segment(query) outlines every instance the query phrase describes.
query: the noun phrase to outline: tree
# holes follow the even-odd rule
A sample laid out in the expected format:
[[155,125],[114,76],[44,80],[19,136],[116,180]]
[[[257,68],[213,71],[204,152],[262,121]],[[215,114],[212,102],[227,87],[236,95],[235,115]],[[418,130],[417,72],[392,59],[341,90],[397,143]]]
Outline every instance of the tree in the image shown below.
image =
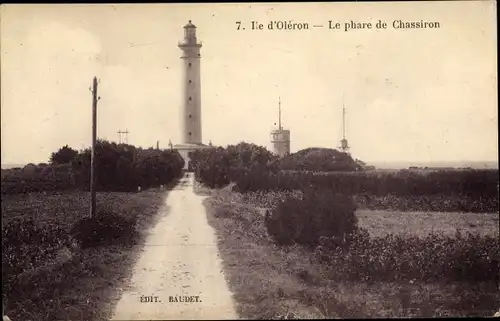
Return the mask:
[[65,164],[69,163],[78,155],[78,151],[71,148],[67,145],[65,145],[56,152],[52,153],[50,159],[50,163],[53,164]]

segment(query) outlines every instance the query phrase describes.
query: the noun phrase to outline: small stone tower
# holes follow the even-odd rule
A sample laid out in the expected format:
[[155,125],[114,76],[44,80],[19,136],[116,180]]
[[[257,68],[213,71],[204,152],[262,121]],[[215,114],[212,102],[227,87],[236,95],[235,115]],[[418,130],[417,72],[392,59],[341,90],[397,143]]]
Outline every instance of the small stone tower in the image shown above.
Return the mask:
[[290,130],[283,129],[281,121],[281,101],[279,98],[279,106],[278,129],[272,130],[271,133],[271,140],[273,152],[279,156],[279,157],[283,157],[290,154]]

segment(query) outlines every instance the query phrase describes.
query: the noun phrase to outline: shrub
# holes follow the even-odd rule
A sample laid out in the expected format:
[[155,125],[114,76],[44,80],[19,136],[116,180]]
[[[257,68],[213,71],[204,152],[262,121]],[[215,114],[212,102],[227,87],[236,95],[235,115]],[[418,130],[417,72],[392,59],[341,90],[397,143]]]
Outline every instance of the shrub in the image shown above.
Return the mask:
[[82,248],[96,247],[104,245],[122,244],[123,245],[133,245],[137,240],[138,235],[135,228],[137,220],[136,217],[128,218],[115,213],[111,213],[103,211],[99,211],[95,216],[81,219],[73,226],[71,233]]
[[242,142],[236,145],[229,145],[225,148],[221,147],[207,149],[195,151],[191,156],[191,163],[194,169],[196,180],[207,186],[214,188],[219,188],[225,186],[241,177],[251,176],[250,173],[262,171],[275,171],[277,167],[276,162],[276,157],[264,147],[252,144]]
[[266,213],[265,223],[268,233],[278,244],[285,245],[290,245],[295,243],[313,246],[317,245],[320,237],[332,237],[344,239],[346,235],[353,233],[357,228],[357,219],[355,215],[355,206],[351,198],[346,196],[335,194],[327,190],[311,190],[306,191],[301,200],[295,197],[289,197],[284,201],[278,204],[276,208],[270,212]]
[[193,153],[194,160],[193,164],[196,180],[212,188],[218,188],[229,184],[229,156],[226,154],[224,149],[219,147],[219,148],[207,150],[201,150]]
[[174,180],[177,177],[181,175],[184,164],[184,161],[178,152],[168,151],[169,150],[163,151],[153,149],[147,150],[143,150],[139,149],[137,153],[134,165],[139,185],[144,188],[157,187],[163,184],[167,184]]

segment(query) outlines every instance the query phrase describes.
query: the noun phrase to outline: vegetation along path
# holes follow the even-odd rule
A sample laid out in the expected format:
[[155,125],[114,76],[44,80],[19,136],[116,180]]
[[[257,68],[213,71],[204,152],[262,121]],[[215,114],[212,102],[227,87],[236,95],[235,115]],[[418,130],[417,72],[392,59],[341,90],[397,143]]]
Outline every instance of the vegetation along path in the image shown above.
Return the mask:
[[131,281],[117,304],[112,320],[199,319],[233,319],[237,318],[231,293],[228,288],[223,274],[214,231],[208,224],[204,206],[202,204],[204,197],[195,194],[193,190],[194,176],[188,172],[170,193],[163,213],[148,237],[144,250],[135,267]]

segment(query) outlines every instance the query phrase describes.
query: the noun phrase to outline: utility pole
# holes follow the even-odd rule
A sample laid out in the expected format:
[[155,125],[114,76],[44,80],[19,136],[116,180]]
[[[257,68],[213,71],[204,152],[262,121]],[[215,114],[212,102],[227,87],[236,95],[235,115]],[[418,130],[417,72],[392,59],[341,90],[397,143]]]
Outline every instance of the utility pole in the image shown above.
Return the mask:
[[120,135],[124,133],[119,129],[117,133],[118,133],[119,139],[119,144],[123,143],[122,142],[122,138],[121,140],[122,136]]
[[97,91],[98,81],[96,77],[94,77],[93,82],[93,88],[91,89],[92,95],[92,138],[91,161],[90,184],[91,200],[90,215],[91,219],[95,214],[96,208],[96,202],[95,179],[95,149],[97,137],[97,101],[101,99],[97,95]]
[[342,116],[342,139],[345,139],[345,108],[343,105]]
[[127,129],[121,133],[125,134],[125,136],[124,143],[127,144],[128,144],[128,129]]

